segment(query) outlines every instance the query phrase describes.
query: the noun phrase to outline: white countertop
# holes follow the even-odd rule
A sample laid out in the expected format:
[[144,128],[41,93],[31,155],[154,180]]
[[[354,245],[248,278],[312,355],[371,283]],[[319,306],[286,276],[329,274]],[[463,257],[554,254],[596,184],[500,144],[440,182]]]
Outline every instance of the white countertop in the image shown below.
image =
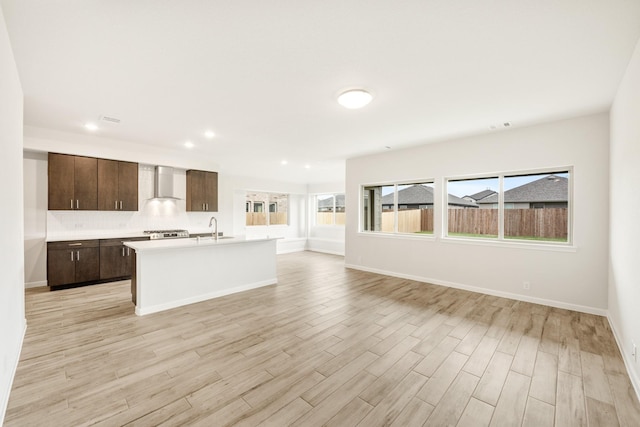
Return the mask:
[[243,236],[234,237],[226,236],[217,240],[210,237],[192,238],[163,239],[143,241],[124,242],[125,245],[139,252],[154,250],[185,248],[193,248],[211,246],[231,245],[251,243],[263,241],[277,240],[279,238],[247,238]]
[[46,242],[72,241],[79,240],[111,239],[112,238],[124,238],[122,239],[131,238],[143,237],[147,236],[142,231],[132,232],[121,232],[113,231],[115,232],[103,233],[73,234],[73,235],[64,234],[56,235],[46,235]]

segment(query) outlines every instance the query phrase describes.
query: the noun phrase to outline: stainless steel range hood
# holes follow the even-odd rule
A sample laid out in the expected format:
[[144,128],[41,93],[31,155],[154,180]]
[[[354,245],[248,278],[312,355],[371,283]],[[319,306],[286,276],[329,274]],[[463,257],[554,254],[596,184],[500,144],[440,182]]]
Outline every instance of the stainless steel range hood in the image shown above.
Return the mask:
[[175,196],[174,189],[174,182],[173,175],[174,171],[172,167],[162,166],[155,166],[154,187],[154,195],[153,199],[165,199],[182,200]]

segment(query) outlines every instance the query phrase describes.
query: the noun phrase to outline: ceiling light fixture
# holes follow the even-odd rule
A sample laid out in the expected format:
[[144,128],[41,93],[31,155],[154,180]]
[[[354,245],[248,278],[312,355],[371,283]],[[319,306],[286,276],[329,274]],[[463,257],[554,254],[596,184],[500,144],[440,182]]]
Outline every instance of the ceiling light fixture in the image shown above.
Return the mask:
[[193,142],[189,141],[186,141],[184,144],[185,147],[188,148],[193,148],[194,146]]
[[93,132],[98,130],[98,126],[96,124],[92,123],[87,123],[84,125],[85,129],[86,129]]
[[308,164],[307,163],[304,167],[307,169],[310,169],[312,167]]
[[212,139],[215,135],[214,131],[208,130],[206,132],[205,130],[204,136],[209,139]]
[[344,107],[350,109],[358,109],[363,107],[370,103],[373,97],[370,93],[363,89],[353,89],[345,91],[338,96],[338,103]]
[[281,163],[281,165],[287,165],[288,163],[288,161],[286,160],[282,160]]

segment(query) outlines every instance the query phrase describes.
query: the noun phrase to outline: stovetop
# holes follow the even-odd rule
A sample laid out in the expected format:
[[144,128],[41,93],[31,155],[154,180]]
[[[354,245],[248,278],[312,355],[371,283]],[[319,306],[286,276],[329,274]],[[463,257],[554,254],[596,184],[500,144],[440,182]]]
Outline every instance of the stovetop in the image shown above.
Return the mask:
[[149,235],[151,240],[159,239],[174,238],[186,238],[190,236],[188,230],[174,229],[176,230],[147,230],[142,233]]

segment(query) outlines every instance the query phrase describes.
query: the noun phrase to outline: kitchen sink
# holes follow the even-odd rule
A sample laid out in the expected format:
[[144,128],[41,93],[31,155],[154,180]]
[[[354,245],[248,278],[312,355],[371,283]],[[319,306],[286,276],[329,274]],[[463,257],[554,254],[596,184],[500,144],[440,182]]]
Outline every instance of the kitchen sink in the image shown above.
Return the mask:
[[[211,236],[206,236],[202,237],[194,237],[190,239],[192,240],[196,240],[197,242],[198,238],[200,241],[216,240]],[[233,239],[235,237],[233,236],[219,236],[218,239],[219,240]]]

